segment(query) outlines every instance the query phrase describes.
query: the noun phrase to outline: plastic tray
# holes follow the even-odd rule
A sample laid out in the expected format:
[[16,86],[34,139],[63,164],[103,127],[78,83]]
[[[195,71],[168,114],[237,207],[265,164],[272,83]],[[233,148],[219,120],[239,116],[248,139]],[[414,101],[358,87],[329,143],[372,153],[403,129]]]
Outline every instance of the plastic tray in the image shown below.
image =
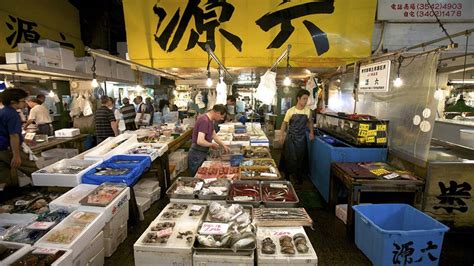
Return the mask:
[[[227,187],[227,191],[222,194],[223,195],[211,194],[205,195],[204,196],[202,188],[198,195],[199,199],[206,200],[225,200],[227,197],[229,192],[230,186],[230,182],[227,180],[222,179],[218,181],[220,182],[224,182],[226,183],[225,187]],[[214,180],[203,185],[203,188],[207,188],[212,182],[216,182]],[[206,182],[206,180],[203,181]]]
[[176,179],[176,180],[170,187],[166,192],[169,198],[173,198],[190,199],[194,199],[198,197],[198,195],[199,191],[195,191],[191,194],[177,194],[173,192],[176,190],[178,182],[180,181],[189,182],[202,182],[200,179],[191,177],[180,177]]
[[[298,206],[299,200],[297,195],[290,181],[261,181],[261,186],[262,200],[265,206],[266,207],[275,208],[296,207]],[[270,187],[271,189],[272,184],[274,184],[278,186],[286,186],[289,191],[289,193],[293,195],[295,200],[293,201],[276,201],[266,200],[266,199],[264,188],[266,187]]]
[[[267,158],[254,159],[250,158],[245,158],[243,161],[243,162],[248,161],[256,161],[258,163],[266,162],[272,166],[275,167],[277,167],[275,161],[273,159]],[[255,165],[255,164],[250,166],[246,165],[242,165],[242,162],[241,165],[243,167],[267,167],[264,165]]]
[[[241,166],[240,169],[240,179],[243,180],[277,180],[281,179],[281,176],[277,168],[273,166],[273,170],[277,173],[273,173],[270,169],[272,167],[264,166]],[[246,171],[259,171],[262,173],[267,173],[274,174],[277,176],[262,176],[261,174],[253,176],[247,176],[242,173]]]
[[[105,207],[111,203],[112,202],[113,202],[116,197],[121,194],[122,191],[127,188],[126,184],[113,183],[109,183],[107,182],[102,184],[80,200],[81,205],[90,206]],[[94,203],[88,202],[89,195],[90,196],[92,196],[98,194],[106,188],[113,188],[117,189],[117,190],[109,201],[104,203]]]
[[145,155],[115,155],[105,160],[104,159],[104,163],[110,164],[110,166],[114,168],[127,167],[137,167],[141,169],[143,174],[150,166],[151,164],[151,160],[149,156]]
[[77,209],[81,206],[80,201],[82,199],[87,195],[98,187],[97,185],[84,184],[80,184],[75,187],[49,203],[49,206],[51,210],[63,208],[68,210],[72,212]]
[[[227,199],[227,203],[228,203],[249,204],[257,208],[260,204],[262,199],[261,196],[262,195],[260,185],[260,181],[245,180],[241,180],[239,181],[232,181],[229,189],[229,193]],[[259,194],[258,198],[257,198],[253,200],[241,200],[237,199],[233,196],[233,192],[236,186],[240,186],[241,185],[250,185],[255,186],[255,187]]]
[[[161,157],[168,149],[168,145],[157,143],[136,143],[133,148],[129,149],[126,153],[131,156],[146,155],[150,156],[151,160],[153,161],[159,157]],[[135,149],[149,149],[149,150],[148,154],[134,154],[130,153]]]

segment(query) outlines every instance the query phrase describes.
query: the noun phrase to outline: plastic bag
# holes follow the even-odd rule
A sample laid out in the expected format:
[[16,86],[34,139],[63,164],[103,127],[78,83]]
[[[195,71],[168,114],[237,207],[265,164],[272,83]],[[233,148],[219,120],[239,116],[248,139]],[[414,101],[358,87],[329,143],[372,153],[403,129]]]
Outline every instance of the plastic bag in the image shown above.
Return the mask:
[[[220,81],[217,85],[216,88],[216,92],[217,94],[215,104],[226,104],[227,96],[227,86],[223,79],[220,79]],[[211,107],[212,109],[212,106]]]
[[255,95],[256,99],[260,100],[263,104],[271,105],[273,101],[276,94],[277,89],[276,84],[276,72],[268,71],[263,75],[262,75]]

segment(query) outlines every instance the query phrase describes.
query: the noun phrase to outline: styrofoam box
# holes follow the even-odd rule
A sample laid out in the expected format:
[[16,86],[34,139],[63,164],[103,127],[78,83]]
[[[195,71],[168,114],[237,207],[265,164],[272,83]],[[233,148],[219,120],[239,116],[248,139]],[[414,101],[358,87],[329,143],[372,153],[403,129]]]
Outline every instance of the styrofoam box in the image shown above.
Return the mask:
[[92,74],[92,70],[91,70],[93,63],[92,57],[79,57],[81,58],[76,58],[75,65],[75,71],[84,73],[88,74]]
[[192,265],[193,261],[192,258],[192,254],[182,254],[170,252],[155,252],[136,250],[134,248],[134,261],[136,266],[143,266],[148,265],[153,266],[158,264],[163,266],[167,265],[172,266],[185,266]]
[[[80,210],[89,211],[89,210],[97,212],[101,212],[103,213],[104,225],[112,220],[121,210],[126,209],[128,212],[128,204],[130,197],[130,188],[126,187],[114,200],[105,207],[85,206],[81,206],[77,209],[80,211]],[[127,219],[128,221],[128,216]]]
[[[157,151],[148,155],[150,156],[152,161],[153,161],[159,157],[161,157],[168,149],[168,145],[159,143],[138,143],[133,146],[126,152],[127,154],[129,153],[131,149],[141,147],[147,147],[155,149]],[[137,155],[143,155],[141,154],[136,154]],[[134,155],[134,154],[130,154],[130,155]]]
[[41,155],[43,157],[46,159],[58,158],[63,159],[71,158],[78,155],[78,151],[77,149],[61,148],[55,148],[53,149],[47,150],[42,152]]
[[32,55],[36,55],[36,48],[40,46],[36,43],[18,43],[17,45],[18,51],[24,53]]
[[101,163],[101,160],[84,160],[66,159],[62,160],[44,168],[45,170],[50,171],[54,171],[54,169],[68,165],[88,166],[85,169],[76,174],[47,173],[41,173],[37,171],[32,174],[32,181],[34,186],[47,186],[70,187],[74,187],[81,184],[81,180],[83,175],[92,168],[96,167],[97,165]]
[[91,192],[98,187],[97,185],[85,184],[79,184],[59,197],[49,203],[49,208],[52,210],[61,209],[65,209],[71,212],[79,208],[82,205],[78,202],[86,196]]
[[38,43],[41,46],[49,48],[58,48],[60,47],[60,43],[46,39],[41,39],[43,40],[39,40]]
[[[254,264],[254,252],[250,255],[243,256],[229,255],[212,255],[195,251],[193,255],[193,266],[220,266],[224,265],[253,266]],[[290,264],[293,265],[293,263]]]
[[152,192],[156,190],[159,186],[159,181],[149,178],[141,178],[133,188],[135,193],[139,191],[144,192]]
[[14,225],[25,224],[29,224],[37,219],[38,215],[29,213],[22,214],[12,213],[13,214],[7,213],[0,213],[0,226]]
[[59,50],[61,63],[60,67],[63,69],[72,70],[70,71],[75,71],[75,63],[76,61],[74,55],[74,51],[69,49],[63,48],[57,48],[55,49]]
[[146,197],[150,198],[151,202],[151,204],[155,203],[156,201],[160,199],[161,191],[161,187],[157,187],[154,191],[150,192],[142,191],[139,190],[135,191],[135,195],[138,196],[142,197]]
[[104,257],[104,240],[103,233],[101,230],[97,235],[93,235],[93,239],[89,242],[79,255],[73,259],[73,264],[71,264],[75,266],[92,265],[103,265]]
[[38,56],[34,55],[27,54],[24,52],[14,52],[12,53],[5,53],[6,63],[9,64],[22,64],[22,63],[38,65],[40,64],[40,60]]
[[347,204],[338,204],[340,205],[336,205],[335,214],[336,212],[336,217],[337,217],[346,224],[347,222]]
[[27,244],[18,243],[12,242],[0,241],[0,244],[10,248],[14,248],[17,249],[14,253],[4,259],[0,261],[0,265],[7,265],[11,264],[26,254],[32,249],[31,245]]
[[125,224],[120,230],[117,235],[112,236],[114,237],[108,238],[104,238],[104,253],[105,257],[110,257],[116,251],[118,247],[127,237],[127,223],[125,223]]
[[77,210],[73,212],[66,218],[45,235],[41,239],[36,242],[34,246],[39,247],[47,247],[69,249],[73,250],[73,258],[76,258],[82,251],[86,249],[95,237],[100,231],[102,238],[100,242],[103,248],[103,234],[102,229],[105,225],[104,216],[102,212],[94,212],[98,214],[98,215],[93,221],[86,225],[84,229],[72,242],[68,244],[64,244],[48,242],[47,239],[54,233],[66,227],[71,224],[72,217],[77,214],[81,210]]
[[150,208],[151,204],[151,200],[150,198],[140,197],[135,197],[136,199],[137,204],[139,212],[139,217],[140,221],[144,220],[144,212],[145,212]]
[[[38,56],[41,58],[45,58],[57,60],[60,62],[61,59],[59,50],[54,49],[45,47],[36,47],[37,55]],[[58,64],[59,67],[59,63]]]
[[72,137],[76,136],[80,134],[80,129],[76,128],[63,128],[65,129],[56,130],[55,133],[55,137]]
[[100,149],[105,146],[111,144],[111,142],[115,142],[118,137],[120,140],[127,139],[132,135],[128,134],[122,134],[116,137],[109,137],[94,147],[88,150],[87,150],[80,154],[72,158],[73,159],[84,159],[86,154],[87,154],[98,149]]
[[[110,157],[114,155],[121,154],[125,154],[126,151],[130,149],[128,148],[138,142],[137,141],[137,135],[130,135],[122,137],[120,135],[116,137],[106,145],[102,145],[96,149],[93,150],[85,154],[84,157],[86,159],[101,159]],[[125,138],[126,140],[118,146],[113,147]]]
[[[68,266],[72,265],[72,250],[63,249],[49,248],[38,247],[36,248],[32,248],[27,254],[31,253],[32,252],[39,252],[45,254],[49,253],[53,254],[57,251],[61,251],[61,250],[65,251],[65,253],[50,265],[53,266]],[[21,257],[17,259],[18,261]]]
[[39,65],[52,68],[60,68],[61,61],[58,59],[52,58],[40,57],[39,60]]
[[105,238],[114,238],[114,236],[118,235],[120,231],[123,227],[127,227],[127,223],[129,216],[129,204],[127,200],[127,203],[123,205],[113,218],[109,221],[106,224],[103,229]]
[[[258,227],[257,234],[257,264],[269,266],[274,265],[318,265],[318,260],[317,255],[308,237],[305,232],[303,227]],[[303,233],[307,241],[307,245],[309,249],[307,253],[303,254],[299,253],[295,248],[296,253],[292,255],[288,254],[282,254],[280,245],[279,238],[284,235],[293,236],[298,233]],[[262,254],[262,240],[268,237],[271,238],[276,246],[276,250],[275,254]]]

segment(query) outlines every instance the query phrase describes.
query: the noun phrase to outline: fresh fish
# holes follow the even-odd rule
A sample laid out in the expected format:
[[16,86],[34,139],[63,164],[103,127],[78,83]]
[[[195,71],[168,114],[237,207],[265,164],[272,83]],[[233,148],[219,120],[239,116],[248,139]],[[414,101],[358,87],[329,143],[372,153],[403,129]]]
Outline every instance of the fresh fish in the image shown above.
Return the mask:
[[233,241],[231,248],[234,252],[237,252],[238,250],[248,246],[255,243],[256,239],[255,234],[251,233],[244,233],[238,238]]

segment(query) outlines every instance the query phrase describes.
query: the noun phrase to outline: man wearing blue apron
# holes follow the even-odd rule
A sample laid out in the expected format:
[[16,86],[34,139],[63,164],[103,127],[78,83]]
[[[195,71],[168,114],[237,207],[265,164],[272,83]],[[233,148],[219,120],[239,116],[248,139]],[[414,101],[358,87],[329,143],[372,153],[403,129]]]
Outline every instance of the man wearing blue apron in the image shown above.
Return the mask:
[[[300,89],[296,96],[297,104],[287,111],[283,122],[281,126],[281,133],[280,140],[283,146],[283,150],[279,167],[281,172],[284,172],[286,179],[290,180],[291,175],[298,183],[302,182],[308,171],[308,156],[307,131],[309,128],[309,138],[312,142],[314,138],[314,132],[311,111],[306,105],[308,100],[309,94],[308,90]],[[288,126],[288,132],[285,139],[285,131]]]
[[[195,176],[198,169],[206,159],[209,148],[218,148],[220,144],[226,152],[229,152],[229,148],[223,143],[217,135],[214,129],[214,122],[218,121],[222,119],[226,113],[226,106],[219,104],[214,106],[211,110],[204,114],[198,117],[193,130],[192,141],[192,145],[189,151],[188,158],[188,165],[189,171],[191,176]],[[216,143],[212,143],[213,139]]]

